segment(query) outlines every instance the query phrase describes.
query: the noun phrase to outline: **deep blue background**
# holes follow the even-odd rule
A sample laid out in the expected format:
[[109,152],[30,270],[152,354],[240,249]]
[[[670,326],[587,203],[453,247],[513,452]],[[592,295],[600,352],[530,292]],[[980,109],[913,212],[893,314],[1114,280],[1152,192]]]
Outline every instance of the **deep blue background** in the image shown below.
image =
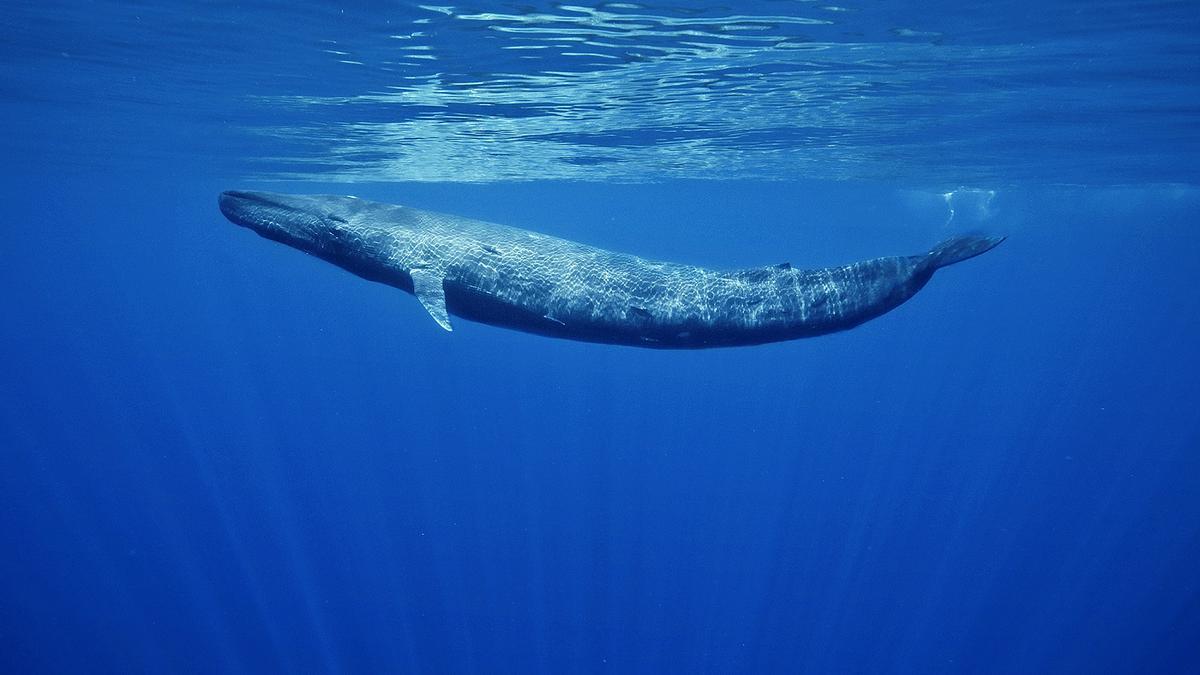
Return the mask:
[[[199,128],[148,108],[27,97],[0,109],[12,124],[1,182],[0,301],[0,672],[1194,672],[1200,660],[1200,351],[1199,191],[1183,180],[1195,170],[1166,160],[1142,181],[1086,186],[1002,185],[983,212],[961,203],[951,221],[939,188],[915,189],[910,181],[669,181],[646,184],[560,182],[334,184],[268,181],[236,169],[242,155],[275,156],[287,146],[243,136],[192,154],[179,138],[206,145]],[[919,251],[952,233],[979,226],[1011,237],[987,256],[942,271],[912,302],[845,334],[756,348],[667,353],[551,340],[458,321],[454,334],[441,332],[414,300],[231,226],[215,209],[218,191],[233,188],[342,192],[507,223],[659,258],[730,268],[789,260],[800,268]],[[116,137],[87,134],[91,110]],[[1170,158],[1177,147],[1140,147]],[[71,138],[92,141],[80,156]]]
[[[464,323],[445,335],[411,298],[255,237],[224,222],[214,208],[219,183],[196,176],[11,177],[2,285],[6,290],[0,484],[5,671],[565,671],[1185,671],[1197,656],[1197,424],[1196,192],[1078,190],[1001,195],[995,208],[1012,238],[984,258],[942,272],[915,300],[894,313],[846,334],[761,348],[671,353],[553,341]],[[372,192],[654,254],[704,263],[776,260],[783,249],[807,265],[921,248],[943,233],[938,202],[869,185],[690,184],[626,186],[544,185],[374,187]],[[654,229],[623,227],[631,212]]]

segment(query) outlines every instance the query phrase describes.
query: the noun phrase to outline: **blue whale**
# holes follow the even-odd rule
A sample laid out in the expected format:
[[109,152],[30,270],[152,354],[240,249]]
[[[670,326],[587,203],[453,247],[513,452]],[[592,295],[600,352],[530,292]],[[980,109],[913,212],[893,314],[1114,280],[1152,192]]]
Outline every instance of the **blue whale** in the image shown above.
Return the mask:
[[837,267],[803,270],[787,264],[727,271],[648,260],[522,229],[351,197],[230,191],[220,194],[219,208],[231,222],[337,265],[365,279],[387,284],[414,294],[436,322],[447,331],[452,330],[451,316],[557,338],[665,349],[691,349],[750,345],[815,336],[849,329],[898,307],[922,288],[939,268],[982,254],[1002,242],[1002,237],[962,236],[951,238],[920,255],[877,258]]

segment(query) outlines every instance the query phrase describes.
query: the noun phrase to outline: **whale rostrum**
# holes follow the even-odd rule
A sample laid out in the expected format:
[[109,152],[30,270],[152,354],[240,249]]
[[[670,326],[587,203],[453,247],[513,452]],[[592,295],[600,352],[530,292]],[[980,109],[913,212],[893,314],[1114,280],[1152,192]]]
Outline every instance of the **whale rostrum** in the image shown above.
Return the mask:
[[353,197],[232,191],[220,194],[220,210],[234,223],[342,267],[365,279],[387,284],[414,294],[437,324],[452,331],[451,316],[558,338],[666,349],[687,349],[748,345],[815,336],[851,328],[899,306],[923,287],[937,269],[985,253],[1004,238],[972,235],[951,238],[920,255],[877,258],[837,267],[805,270],[782,264],[727,272],[683,264],[653,261],[527,230]]

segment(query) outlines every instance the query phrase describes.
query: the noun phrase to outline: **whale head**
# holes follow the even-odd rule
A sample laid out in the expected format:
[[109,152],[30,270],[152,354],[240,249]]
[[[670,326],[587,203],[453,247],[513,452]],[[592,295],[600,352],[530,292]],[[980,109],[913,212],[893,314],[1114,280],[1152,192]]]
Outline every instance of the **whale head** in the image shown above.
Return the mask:
[[334,260],[342,254],[347,241],[363,229],[356,222],[365,202],[353,197],[314,195],[288,195],[268,192],[226,191],[219,196],[219,208],[231,222],[252,230],[266,238],[280,242],[326,259]]
[[282,243],[339,266],[365,278],[406,288],[411,286],[406,270],[398,266],[391,252],[406,245],[407,229],[397,226],[397,207],[346,196],[318,195],[292,195],[264,192],[226,191],[219,196],[219,208],[231,222],[254,231],[262,237]]

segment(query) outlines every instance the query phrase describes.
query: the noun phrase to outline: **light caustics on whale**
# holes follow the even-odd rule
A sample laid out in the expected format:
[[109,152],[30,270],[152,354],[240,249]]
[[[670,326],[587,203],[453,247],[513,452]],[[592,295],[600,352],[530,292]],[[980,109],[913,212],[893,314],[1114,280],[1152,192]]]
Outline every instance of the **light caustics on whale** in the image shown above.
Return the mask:
[[925,254],[879,258],[831,268],[800,270],[785,264],[723,272],[682,264],[648,260],[526,230],[352,197],[232,191],[220,194],[219,207],[230,221],[337,265],[361,277],[412,292],[440,326],[451,331],[451,316],[558,338],[666,349],[688,349],[759,344],[825,334],[851,328],[901,305],[925,285],[937,269],[984,253],[1004,240],[998,237],[962,236],[946,240]]

